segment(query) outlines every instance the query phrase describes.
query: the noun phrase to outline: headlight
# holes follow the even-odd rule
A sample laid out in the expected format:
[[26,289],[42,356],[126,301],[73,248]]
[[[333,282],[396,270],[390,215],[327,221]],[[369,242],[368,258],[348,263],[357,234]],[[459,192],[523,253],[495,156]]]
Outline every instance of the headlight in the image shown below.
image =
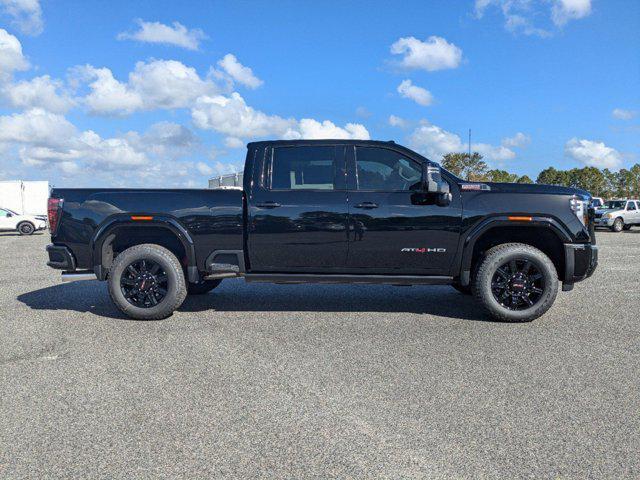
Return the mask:
[[614,216],[610,213],[607,213],[603,215],[603,218],[607,218],[608,219],[613,217]]
[[582,224],[586,226],[588,223],[588,206],[586,202],[577,197],[572,197],[570,200],[570,207],[571,209]]

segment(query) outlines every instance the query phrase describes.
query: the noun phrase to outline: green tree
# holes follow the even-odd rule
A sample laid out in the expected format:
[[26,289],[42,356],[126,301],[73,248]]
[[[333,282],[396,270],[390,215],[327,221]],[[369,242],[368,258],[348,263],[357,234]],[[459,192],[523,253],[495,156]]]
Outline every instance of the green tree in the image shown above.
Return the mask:
[[530,184],[534,183],[531,178],[526,175],[522,175],[524,176],[520,176],[517,180],[516,183],[525,184]]
[[487,165],[482,159],[483,157],[477,152],[473,152],[470,157],[468,153],[450,153],[443,156],[442,165],[443,167],[461,178],[472,181],[480,181],[484,179],[488,169]]
[[486,175],[487,180],[493,182],[510,183],[514,183],[518,180],[518,175],[510,173],[504,170],[497,169],[493,169],[488,171]]

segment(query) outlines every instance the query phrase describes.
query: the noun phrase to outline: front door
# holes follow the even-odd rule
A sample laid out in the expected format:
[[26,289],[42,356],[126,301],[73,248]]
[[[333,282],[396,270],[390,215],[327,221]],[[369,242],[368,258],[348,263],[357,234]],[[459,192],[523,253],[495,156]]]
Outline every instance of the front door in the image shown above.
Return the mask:
[[349,271],[353,273],[384,274],[448,275],[458,244],[462,211],[458,185],[450,184],[453,200],[448,207],[435,206],[434,199],[421,192],[423,164],[391,148],[366,146],[348,147],[347,164],[349,175],[349,244],[348,263]]
[[249,254],[251,270],[255,272],[287,272],[332,273],[342,271],[346,266],[348,241],[347,234],[348,209],[347,204],[344,146],[315,145],[278,146],[268,149],[264,167],[267,174],[263,176],[264,185],[256,185],[249,201]]
[[11,214],[7,211],[3,209],[0,209],[0,230],[11,230],[15,229],[15,222],[11,216],[10,217]]

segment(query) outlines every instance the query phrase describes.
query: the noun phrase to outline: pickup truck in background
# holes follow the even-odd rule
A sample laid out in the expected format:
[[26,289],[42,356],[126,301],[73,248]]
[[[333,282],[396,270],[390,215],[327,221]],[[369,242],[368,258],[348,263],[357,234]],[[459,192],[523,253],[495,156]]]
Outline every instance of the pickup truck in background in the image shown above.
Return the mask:
[[47,248],[50,267],[64,270],[63,280],[90,279],[107,280],[111,299],[124,314],[137,319],[160,319],[168,316],[181,305],[187,294],[207,293],[226,278],[241,277],[250,282],[301,283],[369,283],[399,285],[450,284],[464,294],[472,294],[494,318],[505,321],[530,321],[544,314],[555,301],[560,281],[564,290],[571,290],[575,283],[591,275],[598,264],[590,195],[582,190],[544,185],[477,183],[461,180],[424,157],[393,142],[342,140],[259,141],[248,145],[242,190],[54,189],[48,204],[52,242]]

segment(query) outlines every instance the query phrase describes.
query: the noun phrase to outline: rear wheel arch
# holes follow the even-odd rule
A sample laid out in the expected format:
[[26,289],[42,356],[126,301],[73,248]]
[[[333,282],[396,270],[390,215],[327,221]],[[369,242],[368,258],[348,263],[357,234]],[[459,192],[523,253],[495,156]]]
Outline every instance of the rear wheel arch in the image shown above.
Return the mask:
[[124,219],[114,219],[101,227],[96,234],[92,242],[93,262],[95,272],[99,279],[105,280],[114,260],[119,253],[135,245],[148,244],[160,245],[170,251],[178,258],[186,272],[189,281],[195,281],[199,278],[193,240],[187,230],[178,222],[173,219],[166,219],[155,217],[153,221],[131,221],[128,217]]

